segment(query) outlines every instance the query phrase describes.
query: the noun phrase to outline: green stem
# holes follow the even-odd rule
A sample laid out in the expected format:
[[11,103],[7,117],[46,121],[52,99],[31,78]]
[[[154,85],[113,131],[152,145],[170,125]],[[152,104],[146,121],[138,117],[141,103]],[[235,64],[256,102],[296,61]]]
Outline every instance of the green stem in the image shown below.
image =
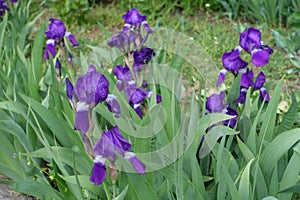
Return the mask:
[[113,187],[113,199],[117,198],[116,197],[116,184],[114,182]]
[[108,186],[106,182],[103,182],[103,186],[108,200],[112,200],[110,191],[109,190]]

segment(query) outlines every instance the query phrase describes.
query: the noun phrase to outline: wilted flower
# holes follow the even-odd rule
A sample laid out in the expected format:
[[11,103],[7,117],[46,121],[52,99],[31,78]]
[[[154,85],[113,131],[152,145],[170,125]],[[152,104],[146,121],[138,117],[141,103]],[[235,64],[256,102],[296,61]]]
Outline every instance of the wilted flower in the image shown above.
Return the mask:
[[145,165],[136,157],[134,153],[128,151],[130,151],[132,147],[131,144],[120,135],[117,125],[110,130],[103,132],[101,137],[94,146],[94,153],[96,156],[94,160],[94,165],[90,179],[90,181],[97,185],[101,184],[105,180],[106,176],[106,172],[105,163],[107,159],[113,164],[117,159],[117,155],[114,153],[117,152],[118,153],[131,163],[132,165],[139,174],[145,174]]

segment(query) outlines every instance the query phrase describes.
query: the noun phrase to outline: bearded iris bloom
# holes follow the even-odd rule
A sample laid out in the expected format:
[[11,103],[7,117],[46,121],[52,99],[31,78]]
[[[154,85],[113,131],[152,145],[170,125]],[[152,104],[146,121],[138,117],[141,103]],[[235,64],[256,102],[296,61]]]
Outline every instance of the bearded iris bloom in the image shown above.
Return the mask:
[[90,181],[97,185],[103,183],[106,178],[106,169],[105,164],[106,160],[114,164],[117,159],[116,152],[122,156],[132,164],[132,165],[139,174],[146,174],[145,170],[146,166],[136,157],[134,153],[130,151],[132,147],[130,143],[122,137],[117,126],[112,128],[112,129],[102,133],[101,138],[95,143],[93,151],[95,155],[94,164],[90,178]]
[[224,92],[220,92],[220,94],[214,94],[207,98],[206,105],[206,114],[211,113],[223,113],[229,115],[234,116],[234,118],[227,120],[223,122],[224,125],[228,125],[230,128],[234,128],[238,117],[238,113],[232,108],[227,104],[224,104],[225,94]]
[[125,32],[131,29],[132,28],[139,29],[141,25],[142,26],[149,34],[153,32],[152,31],[147,23],[146,18],[146,16],[141,16],[137,9],[130,9],[124,16],[123,14],[123,19],[125,24],[124,25],[124,30]]
[[99,103],[106,101],[108,105],[110,111],[111,111],[117,115],[121,114],[120,113],[120,109],[118,103],[115,99],[111,100],[112,96],[109,96],[108,91],[109,93],[109,83],[103,74],[96,72],[96,68],[94,66],[90,66],[86,74],[78,78],[75,87],[75,89],[69,80],[70,79],[66,79],[66,89],[68,98],[73,108],[76,112],[76,115],[74,127],[75,130],[80,130],[83,135],[88,131],[90,125],[89,123],[91,110]]
[[223,54],[222,58],[222,62],[224,67],[224,69],[220,71],[220,74],[217,82],[217,86],[224,82],[225,78],[225,76],[228,71],[234,74],[235,76],[238,75],[241,70],[247,67],[248,63],[241,58],[239,49],[235,49],[237,50],[232,50],[231,52],[227,52]]
[[240,86],[240,95],[237,101],[237,103],[245,104],[247,92],[250,87],[254,87],[253,88],[254,91],[259,90],[260,92],[260,100],[263,101],[269,102],[270,100],[270,98],[265,88],[263,87],[265,82],[266,78],[263,72],[260,72],[257,76],[255,82],[254,81],[254,75],[252,71],[251,70],[247,70],[244,74],[242,74]]
[[64,46],[64,38],[66,38],[71,42],[73,46],[78,46],[78,42],[76,40],[70,32],[66,32],[66,28],[64,24],[61,20],[57,19],[49,18],[50,23],[45,33],[47,39],[45,52],[44,54],[44,58],[48,60],[49,58],[49,53],[53,56],[51,57],[55,57],[56,53],[56,46]]
[[133,71],[136,73],[143,70],[143,65],[149,63],[151,60],[155,55],[155,53],[153,49],[146,47],[142,47],[141,50],[137,51],[134,52],[133,57],[134,58]]
[[269,46],[265,45],[264,44],[261,40],[261,34],[259,30],[254,28],[249,28],[240,34],[240,47],[250,54],[252,55],[252,64],[255,66],[260,67],[264,66],[269,62],[269,58],[273,51]]
[[[5,12],[9,10],[8,6],[7,5],[6,0],[0,0],[0,18],[3,14],[4,15]],[[17,0],[11,0],[12,3],[17,3]]]

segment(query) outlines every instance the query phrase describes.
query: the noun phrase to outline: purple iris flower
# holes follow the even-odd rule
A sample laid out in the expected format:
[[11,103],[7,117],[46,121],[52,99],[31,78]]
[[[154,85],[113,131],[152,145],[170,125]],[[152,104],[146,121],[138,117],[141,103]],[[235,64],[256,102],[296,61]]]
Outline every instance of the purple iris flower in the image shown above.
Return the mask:
[[251,70],[247,70],[242,76],[240,86],[241,86],[240,91],[240,95],[238,99],[237,98],[237,103],[244,104],[245,104],[246,100],[247,90],[248,92],[249,87],[253,87],[253,91],[258,90],[260,91],[260,98],[263,102],[264,98],[266,102],[270,102],[270,98],[265,88],[263,87],[265,82],[266,78],[263,72],[261,72],[257,75],[256,80],[257,81],[253,82],[254,78],[253,72]]
[[254,84],[254,90],[259,90],[260,92],[260,97],[261,101],[265,100],[268,104],[270,100],[270,97],[267,92],[267,90],[263,87],[265,82],[266,78],[263,72],[261,72],[257,75],[256,80]]
[[125,52],[129,50],[130,44],[130,40],[129,36],[124,32],[122,31],[118,33],[112,37],[113,38],[106,43],[111,47],[115,47],[118,48],[123,52]]
[[44,58],[48,60],[49,58],[49,52],[53,58],[56,54],[56,49],[54,48],[58,45],[63,45],[64,43],[63,37],[64,38],[65,37],[71,42],[73,46],[78,46],[78,42],[76,40],[72,35],[70,32],[66,32],[66,28],[64,24],[61,20],[57,19],[49,18],[50,23],[47,30],[45,32],[46,38],[48,39],[46,43],[46,47],[44,55]]
[[217,86],[224,82],[226,73],[229,71],[235,75],[237,75],[240,71],[241,70],[247,67],[248,63],[241,58],[239,49],[235,49],[237,50],[232,50],[231,52],[227,52],[223,54],[222,58],[222,62],[224,67],[225,68],[220,71],[220,74],[217,82]]
[[65,36],[66,28],[64,24],[61,20],[57,19],[49,18],[50,23],[47,30],[46,30],[45,34],[47,38],[48,39],[52,39],[56,41],[58,41],[62,39]]
[[153,49],[146,47],[142,47],[140,51],[135,51],[133,55],[134,58],[133,71],[136,73],[143,70],[143,65],[149,63],[154,55],[155,57],[155,53]]
[[[88,131],[89,126],[90,110],[95,107],[99,103],[105,101],[108,95],[109,83],[105,76],[100,73],[96,72],[96,68],[94,66],[90,66],[86,74],[78,78],[76,84],[75,89],[69,80],[70,79],[66,79],[66,85],[67,95],[70,102],[72,106],[76,112],[76,116],[74,126],[74,130],[80,130],[83,135]],[[73,100],[78,101],[74,103]]]
[[115,117],[119,118],[120,116],[120,107],[115,95],[109,94],[106,100],[107,106],[109,111],[115,114]]
[[223,102],[225,98],[225,94],[224,92],[220,92],[220,94],[214,94],[207,98],[206,105],[206,114],[211,113],[223,113],[228,115],[235,116],[235,117],[229,120],[224,121],[223,123],[224,125],[228,125],[230,128],[234,128],[235,125],[237,120],[238,114],[236,111],[227,104],[223,105],[225,104]]
[[241,33],[240,38],[240,47],[250,54],[252,55],[252,63],[254,66],[261,67],[267,64],[269,60],[270,55],[271,53],[272,55],[273,51],[269,46],[263,44],[261,40],[261,33],[258,29],[252,28],[248,28],[247,30]]
[[130,9],[124,16],[123,14],[123,19],[125,23],[124,26],[124,31],[128,31],[129,30],[133,27],[135,28],[139,28],[142,25],[147,32],[148,34],[152,33],[152,31],[147,23],[146,18],[146,16],[141,16],[137,9]]
[[[6,0],[0,0],[0,18],[3,14],[4,16],[5,11],[8,11],[9,9],[6,3]],[[12,3],[17,3],[17,0],[11,0]]]
[[132,165],[139,174],[146,174],[145,170],[146,166],[136,157],[134,153],[129,152],[132,147],[130,143],[122,137],[116,125],[112,130],[110,130],[103,132],[101,137],[94,146],[94,154],[97,156],[94,160],[94,165],[90,179],[90,181],[97,185],[102,184],[106,177],[106,173],[105,162],[107,159],[111,162],[115,162],[117,159],[117,155],[114,153],[116,152],[118,153],[131,163]]
[[8,11],[9,9],[6,3],[6,0],[0,0],[0,16],[4,15],[5,11]]

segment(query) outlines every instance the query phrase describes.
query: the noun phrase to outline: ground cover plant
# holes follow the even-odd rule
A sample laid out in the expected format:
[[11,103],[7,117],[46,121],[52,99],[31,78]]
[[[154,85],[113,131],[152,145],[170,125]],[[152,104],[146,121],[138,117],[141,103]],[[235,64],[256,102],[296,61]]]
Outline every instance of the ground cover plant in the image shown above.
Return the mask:
[[[37,4],[21,1],[0,1],[1,16],[0,27],[0,63],[1,69],[0,90],[0,161],[0,173],[9,179],[3,183],[11,183],[11,189],[41,199],[295,199],[299,198],[300,149],[299,106],[299,91],[281,92],[287,76],[277,75],[270,77],[270,72],[277,73],[271,65],[290,63],[282,60],[280,52],[264,33],[268,28],[235,25],[236,35],[226,44],[215,38],[216,43],[205,46],[198,42],[205,36],[192,37],[179,31],[187,30],[197,33],[197,23],[189,23],[180,15],[166,27],[155,25],[145,10],[131,7],[114,15],[119,20],[112,34],[108,31],[104,20],[96,22],[101,29],[102,41],[80,38],[76,28],[57,16],[47,16],[44,22],[37,22],[44,13],[31,13]],[[179,7],[189,13],[193,7],[190,1],[169,7],[175,10]],[[291,94],[283,100],[289,102],[288,109],[280,110],[282,95]],[[215,1],[200,1],[208,9],[206,4],[222,6]],[[61,13],[74,12],[72,5]],[[172,3],[166,2],[152,6],[163,7]],[[52,1],[57,7],[61,6],[61,2]],[[292,77],[297,80],[297,74],[295,70]],[[87,1],[77,1],[87,5]],[[221,63],[219,68],[214,62]],[[292,54],[297,57],[297,50]]]

